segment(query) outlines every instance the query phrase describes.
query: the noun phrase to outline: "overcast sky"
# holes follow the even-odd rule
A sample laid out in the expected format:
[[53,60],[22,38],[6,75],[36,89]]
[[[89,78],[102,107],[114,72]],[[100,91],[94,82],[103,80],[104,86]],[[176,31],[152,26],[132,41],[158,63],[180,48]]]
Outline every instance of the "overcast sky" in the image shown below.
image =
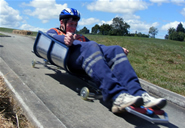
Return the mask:
[[0,27],[6,27],[11,28],[28,30],[35,31],[41,30],[42,31],[46,31],[51,28],[55,27],[59,27],[59,22],[58,18],[61,11],[65,8],[74,8],[78,10],[81,14],[81,19],[78,25],[78,30],[82,29],[85,25],[91,32],[91,28],[96,24],[102,25],[104,23],[111,24],[113,18],[120,17],[132,27],[128,30],[132,33],[135,33],[135,31],[143,33],[148,35],[149,28],[153,26],[157,28],[159,32],[156,37],[157,38],[165,39],[163,38],[167,33],[169,28],[172,27],[176,28],[179,23],[181,22],[185,28],[185,0],[0,0]]

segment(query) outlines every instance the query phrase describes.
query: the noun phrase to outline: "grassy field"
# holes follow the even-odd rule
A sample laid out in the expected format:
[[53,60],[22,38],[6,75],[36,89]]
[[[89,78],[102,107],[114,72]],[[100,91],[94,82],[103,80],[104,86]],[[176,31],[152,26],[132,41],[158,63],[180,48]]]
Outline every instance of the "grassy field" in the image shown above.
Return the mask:
[[[0,31],[11,33],[12,33],[13,30],[17,30],[18,29],[6,28],[0,27]],[[37,32],[32,32],[32,35],[29,36],[36,36],[37,34]]]
[[[91,40],[93,40],[101,44],[108,45],[119,45],[126,48],[130,51],[128,58],[131,64],[135,70],[138,76],[138,77],[157,85],[177,93],[185,96],[185,42],[173,41],[172,40],[156,39],[137,37],[115,36],[90,35],[84,35]],[[9,29],[7,30],[3,28],[0,28],[0,31],[12,32],[13,29]],[[36,36],[37,32],[34,32],[33,36]]]

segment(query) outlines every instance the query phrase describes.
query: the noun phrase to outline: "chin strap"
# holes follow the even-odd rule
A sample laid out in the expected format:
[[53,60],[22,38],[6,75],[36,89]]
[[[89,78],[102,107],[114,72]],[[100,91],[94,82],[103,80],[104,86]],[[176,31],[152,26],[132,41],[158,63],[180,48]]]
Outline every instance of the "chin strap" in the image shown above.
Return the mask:
[[[66,34],[66,30],[62,27],[60,27],[59,30]],[[66,29],[66,25],[65,23],[65,27]]]

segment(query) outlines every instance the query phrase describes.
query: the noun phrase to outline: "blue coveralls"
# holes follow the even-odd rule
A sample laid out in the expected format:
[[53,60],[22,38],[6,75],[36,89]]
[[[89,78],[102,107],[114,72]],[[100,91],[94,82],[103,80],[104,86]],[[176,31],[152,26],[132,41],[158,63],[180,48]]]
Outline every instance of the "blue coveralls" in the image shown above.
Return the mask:
[[[122,47],[116,45],[112,46],[107,46],[98,44],[94,41],[90,41],[86,38],[84,39],[88,40],[86,42],[82,42],[78,40],[75,40],[70,48],[71,52],[70,53],[69,63],[69,67],[79,70],[84,70],[95,82],[98,86],[102,93],[104,102],[105,101],[109,101],[113,100],[121,93],[128,93],[135,96],[141,96],[142,93],[147,92],[141,88],[138,78],[127,57],[122,48]],[[64,35],[58,35],[58,34],[55,30],[51,29],[46,33],[61,42],[64,42]]]

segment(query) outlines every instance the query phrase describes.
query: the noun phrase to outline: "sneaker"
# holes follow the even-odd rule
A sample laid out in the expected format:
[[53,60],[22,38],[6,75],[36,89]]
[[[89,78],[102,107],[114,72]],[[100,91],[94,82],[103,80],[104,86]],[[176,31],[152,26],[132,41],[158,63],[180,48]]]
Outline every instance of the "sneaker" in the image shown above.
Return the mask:
[[144,101],[144,107],[156,109],[160,109],[164,107],[165,107],[165,106],[167,103],[166,99],[162,98],[159,98],[157,99],[151,96],[147,93],[143,93],[142,96],[142,97]]
[[136,106],[140,107],[139,106],[143,105],[143,98],[140,96],[133,96],[126,93],[121,93],[115,100],[113,103],[112,110],[113,113],[120,113],[125,111],[125,108],[132,105]]

